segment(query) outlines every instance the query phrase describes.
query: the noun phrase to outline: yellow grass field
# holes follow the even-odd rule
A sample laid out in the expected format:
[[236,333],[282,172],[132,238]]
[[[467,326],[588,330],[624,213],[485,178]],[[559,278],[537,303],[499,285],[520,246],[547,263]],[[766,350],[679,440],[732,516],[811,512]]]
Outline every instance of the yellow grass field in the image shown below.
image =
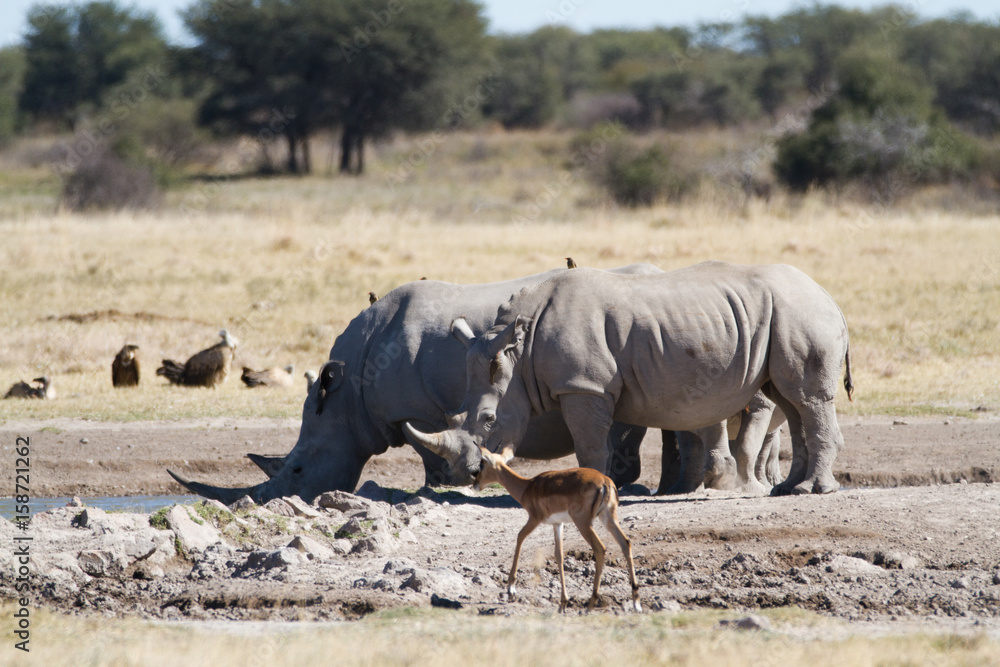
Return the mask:
[[[842,394],[837,406],[845,413],[966,414],[1000,407],[1000,217],[926,202],[943,199],[918,195],[890,209],[820,193],[745,202],[722,186],[707,185],[685,202],[634,210],[613,206],[579,173],[565,170],[569,134],[463,134],[393,141],[375,149],[365,178],[298,178],[193,180],[168,192],[161,207],[153,212],[76,214],[57,208],[58,182],[44,171],[0,167],[0,387],[48,373],[59,395],[55,401],[6,401],[0,404],[0,419],[75,417],[102,420],[165,419],[208,416],[298,416],[306,381],[290,392],[248,391],[238,380],[238,366],[296,365],[296,376],[323,363],[336,336],[367,303],[368,290],[382,294],[402,283],[423,277],[463,283],[497,281],[562,266],[568,254],[581,265],[603,267],[650,261],[666,271],[711,258],[748,263],[786,262],[801,268],[829,290],[848,317],[856,391],[853,405]],[[235,374],[218,390],[175,389],[153,374],[162,357],[182,360],[213,343],[224,326],[240,339]],[[114,391],[110,383],[110,362],[125,342],[139,344],[143,376],[139,390]],[[401,166],[412,173],[397,183]]]
[[[78,618],[36,611],[29,655],[11,657],[5,664],[148,666],[187,664],[219,667],[278,664],[313,665],[434,665],[438,667],[475,664],[517,667],[526,664],[593,665],[775,665],[806,664],[818,666],[861,667],[884,665],[997,665],[1000,642],[987,636],[948,633],[905,635],[874,630],[867,636],[852,635],[843,624],[791,608],[760,611],[772,630],[748,632],[718,628],[720,621],[743,618],[738,612],[703,611],[635,616],[592,615],[565,618],[554,614],[524,618],[478,617],[465,613],[407,608],[373,614],[357,622],[330,624],[229,624],[155,624],[132,621]],[[0,627],[11,626],[7,612]]]

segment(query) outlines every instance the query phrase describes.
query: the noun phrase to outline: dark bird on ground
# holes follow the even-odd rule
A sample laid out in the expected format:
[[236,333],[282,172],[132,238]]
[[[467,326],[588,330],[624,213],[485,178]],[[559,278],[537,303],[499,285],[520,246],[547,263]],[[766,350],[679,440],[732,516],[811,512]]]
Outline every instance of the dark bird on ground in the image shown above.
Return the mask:
[[56,397],[48,376],[43,376],[32,380],[35,385],[30,385],[22,380],[12,385],[8,391],[4,396],[5,399],[14,398],[49,399]]
[[568,269],[572,269],[577,268],[577,264],[576,263],[573,259],[572,257],[566,257],[567,267]]
[[243,367],[241,379],[249,388],[261,386],[267,387],[288,388],[292,386],[293,382],[294,365],[289,365],[282,369],[278,368],[271,368],[260,371],[255,371],[247,367]]
[[373,305],[378,299],[378,297],[376,293],[372,291],[368,293],[370,305]]
[[180,385],[213,387],[223,382],[229,374],[235,348],[239,342],[231,336],[227,330],[223,329],[219,333],[222,341],[213,346],[194,355],[182,365],[172,360],[164,359],[161,367],[157,369],[156,374],[164,377],[174,384]]
[[126,344],[117,354],[112,364],[112,381],[114,387],[127,387],[138,386],[140,378],[140,367],[136,352],[139,348],[137,345]]
[[311,388],[317,379],[317,375],[315,371],[309,370],[304,373],[307,383],[307,392],[311,391]]

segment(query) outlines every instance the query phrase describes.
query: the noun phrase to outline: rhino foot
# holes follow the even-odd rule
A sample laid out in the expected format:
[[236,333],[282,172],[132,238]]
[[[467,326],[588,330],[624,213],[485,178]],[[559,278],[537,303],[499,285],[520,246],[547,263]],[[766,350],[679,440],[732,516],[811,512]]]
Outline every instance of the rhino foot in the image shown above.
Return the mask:
[[706,488],[710,488],[720,490],[731,489],[736,486],[737,478],[737,467],[735,459],[731,456],[719,456],[714,452],[709,454],[709,459],[704,478]]
[[749,481],[741,485],[738,490],[742,493],[754,496],[768,496],[772,489],[771,486],[763,484],[760,482],[755,480],[753,481]]
[[839,490],[839,484],[834,480],[806,480],[801,483],[793,487],[790,492],[795,495],[801,495],[813,493],[816,494],[826,494],[835,492]]

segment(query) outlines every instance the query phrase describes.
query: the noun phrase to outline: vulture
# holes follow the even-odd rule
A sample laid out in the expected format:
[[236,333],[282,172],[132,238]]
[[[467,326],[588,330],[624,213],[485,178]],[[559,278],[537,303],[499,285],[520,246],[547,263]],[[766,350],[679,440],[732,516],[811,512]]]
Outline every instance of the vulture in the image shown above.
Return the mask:
[[127,387],[138,386],[140,377],[140,371],[139,362],[136,356],[137,345],[126,344],[117,354],[112,364],[112,381],[114,387]]
[[292,386],[293,382],[292,375],[294,371],[294,366],[290,365],[282,369],[276,368],[272,368],[260,371],[255,371],[247,367],[243,367],[241,379],[249,388],[261,386],[268,387],[288,388]]
[[35,386],[30,385],[22,380],[12,385],[8,391],[4,396],[5,399],[12,398],[22,398],[49,399],[55,397],[54,389],[51,388],[50,380],[47,375],[32,380]]
[[239,342],[231,336],[227,330],[223,329],[219,333],[222,341],[211,347],[195,354],[182,365],[172,360],[164,359],[161,367],[157,369],[156,374],[165,377],[170,383],[180,385],[213,387],[223,382],[228,375],[236,346]]
[[304,373],[307,383],[307,393],[311,391],[311,388],[317,379],[317,375],[315,371],[309,370]]
[[572,257],[566,257],[567,267],[568,269],[572,269],[577,268],[577,264],[576,263]]
[[370,306],[377,302],[378,298],[378,297],[376,293],[372,291],[371,290],[368,294]]

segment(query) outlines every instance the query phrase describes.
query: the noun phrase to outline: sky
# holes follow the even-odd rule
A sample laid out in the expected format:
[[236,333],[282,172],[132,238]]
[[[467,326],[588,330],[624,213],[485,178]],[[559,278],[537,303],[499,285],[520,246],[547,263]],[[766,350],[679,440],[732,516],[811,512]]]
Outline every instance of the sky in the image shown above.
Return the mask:
[[[737,20],[747,15],[776,16],[810,3],[792,0],[689,0],[680,2],[667,0],[484,0],[490,32],[529,32],[546,24],[565,25],[581,32],[588,32],[596,28],[647,28],[655,26],[694,26],[701,22],[706,23]],[[899,4],[926,18],[944,17],[959,11],[970,11],[976,18],[994,21],[1000,20],[1000,6],[996,0],[898,0]],[[191,5],[193,0],[120,0],[120,4],[156,11],[171,42],[183,42],[187,38],[177,11]],[[4,0],[4,11],[0,12],[0,47],[18,43],[24,30],[26,12],[39,0]],[[870,0],[843,0],[833,4],[866,9],[887,3]],[[68,4],[63,0],[50,0],[47,4]]]

